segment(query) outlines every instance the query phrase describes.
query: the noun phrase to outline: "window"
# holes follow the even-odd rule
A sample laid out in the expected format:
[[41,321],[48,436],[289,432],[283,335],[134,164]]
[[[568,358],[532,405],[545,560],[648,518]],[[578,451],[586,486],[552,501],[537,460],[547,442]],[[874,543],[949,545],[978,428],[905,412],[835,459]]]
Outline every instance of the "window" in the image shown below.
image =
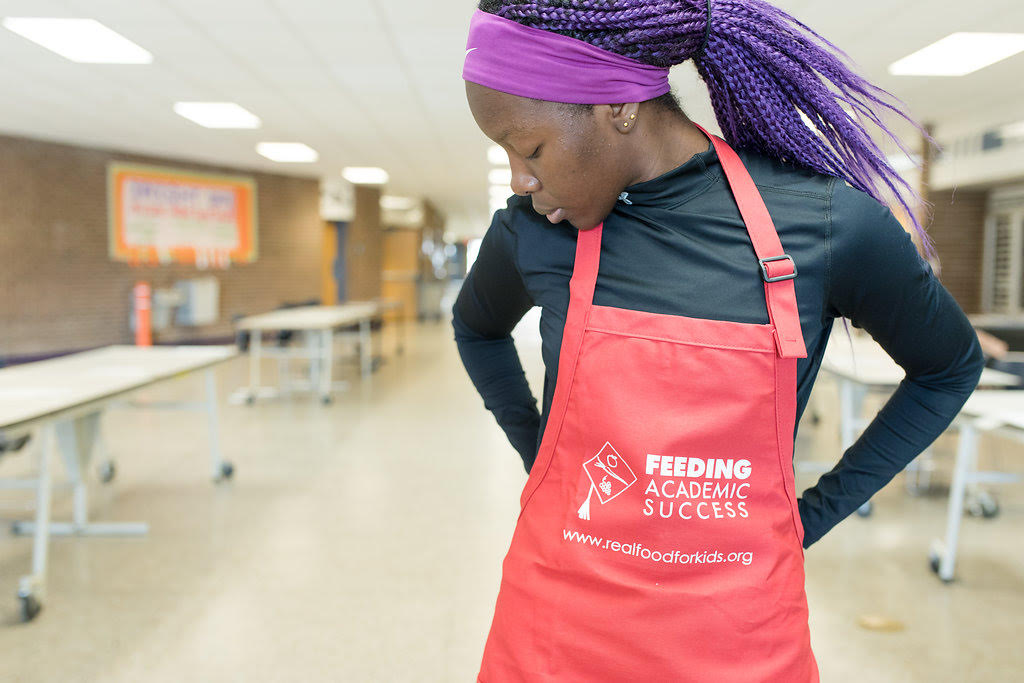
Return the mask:
[[1024,312],[1024,187],[995,191],[990,201],[985,233],[985,276],[983,280],[983,304],[985,312],[1001,314],[1015,314]]

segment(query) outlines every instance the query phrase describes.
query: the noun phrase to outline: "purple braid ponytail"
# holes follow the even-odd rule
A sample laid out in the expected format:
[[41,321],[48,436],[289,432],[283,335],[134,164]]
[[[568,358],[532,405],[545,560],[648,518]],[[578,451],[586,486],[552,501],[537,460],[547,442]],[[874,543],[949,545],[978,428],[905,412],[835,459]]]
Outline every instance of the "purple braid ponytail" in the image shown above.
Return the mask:
[[706,84],[723,137],[736,148],[753,150],[786,163],[840,178],[882,202],[888,190],[908,214],[928,256],[934,256],[933,245],[912,207],[920,200],[915,191],[891,166],[861,121],[877,126],[906,153],[899,139],[883,124],[876,110],[892,111],[924,132],[895,102],[890,94],[865,80],[844,63],[845,53],[793,17],[762,0],[694,0],[480,0],[480,9],[526,25],[567,35],[643,63],[666,67],[692,59]]

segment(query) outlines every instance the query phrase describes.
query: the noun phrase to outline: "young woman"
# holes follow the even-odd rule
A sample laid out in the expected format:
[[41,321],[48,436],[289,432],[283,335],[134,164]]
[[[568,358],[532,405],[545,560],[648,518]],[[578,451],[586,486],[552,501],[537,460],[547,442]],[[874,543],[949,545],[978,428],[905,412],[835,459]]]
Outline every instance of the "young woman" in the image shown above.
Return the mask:
[[[887,96],[854,74],[811,29],[761,0],[483,0],[471,23],[463,74],[470,108],[481,130],[509,153],[514,196],[495,215],[453,311],[456,339],[466,370],[529,471],[478,680],[488,683],[515,681],[817,681],[809,640],[802,551],[867,500],[945,429],[977,383],[984,360],[972,326],[881,199],[888,192],[910,209],[914,198],[858,121],[881,123],[874,113]],[[793,482],[792,443],[835,319],[844,317],[870,333],[907,372],[907,378],[835,468],[797,498]],[[707,85],[724,140],[709,135],[686,117],[667,85],[668,67],[692,59]],[[542,410],[538,413],[509,333],[530,307],[539,305],[546,372]]]

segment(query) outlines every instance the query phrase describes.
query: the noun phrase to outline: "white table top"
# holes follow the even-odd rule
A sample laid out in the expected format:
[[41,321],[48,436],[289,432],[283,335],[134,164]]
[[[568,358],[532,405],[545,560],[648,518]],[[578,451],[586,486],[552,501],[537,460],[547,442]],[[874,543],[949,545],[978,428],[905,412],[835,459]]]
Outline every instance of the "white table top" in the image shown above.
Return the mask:
[[104,348],[16,366],[0,369],[0,429],[20,426],[101,400],[108,399],[159,381],[207,367],[234,357],[239,353],[234,346],[158,346],[154,347],[110,346]]
[[992,390],[980,390],[974,392],[962,409],[961,414],[974,418],[979,418],[977,425],[984,429],[990,429],[1002,426],[1008,426],[1024,431],[1024,391]]
[[375,302],[354,302],[336,306],[307,306],[278,310],[243,318],[236,322],[236,328],[242,330],[322,330],[349,325],[377,317],[380,312],[380,305]]
[[1003,314],[990,313],[986,314],[973,314],[968,316],[971,323],[976,327],[986,328],[987,327],[1001,329],[1024,329],[1024,315],[1016,314]]
[[[844,331],[835,330],[830,338],[822,363],[821,369],[840,377],[868,385],[894,388],[905,378],[905,372],[871,337],[857,336],[853,337],[853,351]],[[978,386],[995,387],[1018,386],[1021,382],[1021,378],[1013,374],[991,369],[985,367]]]

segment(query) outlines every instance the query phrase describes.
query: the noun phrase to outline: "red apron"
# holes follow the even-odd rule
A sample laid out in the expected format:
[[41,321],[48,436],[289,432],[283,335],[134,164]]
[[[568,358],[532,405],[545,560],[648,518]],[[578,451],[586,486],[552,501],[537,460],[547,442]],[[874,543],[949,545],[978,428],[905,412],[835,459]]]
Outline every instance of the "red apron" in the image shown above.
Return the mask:
[[738,155],[720,139],[711,136],[759,260],[771,323],[753,324],[684,317],[593,305],[603,225],[579,233],[553,401],[537,458],[521,496],[521,511],[503,569],[501,586],[478,680],[485,683],[538,682],[576,683],[697,681],[806,683],[819,680],[811,649],[804,584],[802,526],[797,510],[792,461],[796,403],[796,358],[806,357],[794,290],[795,265],[784,252],[766,207]]

